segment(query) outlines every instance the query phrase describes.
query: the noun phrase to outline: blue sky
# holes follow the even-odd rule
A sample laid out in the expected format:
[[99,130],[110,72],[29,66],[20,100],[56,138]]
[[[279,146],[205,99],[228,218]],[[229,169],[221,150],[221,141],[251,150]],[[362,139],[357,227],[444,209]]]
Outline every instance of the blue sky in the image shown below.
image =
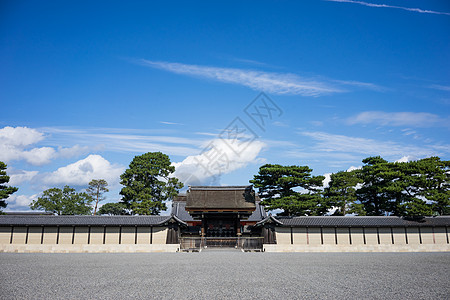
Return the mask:
[[[106,178],[112,188],[107,201],[119,201],[119,176],[135,156],[152,151],[161,151],[169,155],[177,170],[175,175],[188,184],[244,185],[264,163],[311,166],[314,176],[361,166],[361,159],[377,154],[391,161],[418,159],[434,155],[448,160],[450,152],[450,5],[448,1],[310,1],[148,2],[90,1],[3,1],[0,6],[0,97],[2,112],[0,123],[0,160],[7,163],[12,185],[19,186],[19,191],[8,199],[8,210],[27,210],[28,204],[47,188],[67,184],[81,190],[94,178]],[[262,116],[252,115],[257,108]],[[239,135],[231,134],[238,128]]]

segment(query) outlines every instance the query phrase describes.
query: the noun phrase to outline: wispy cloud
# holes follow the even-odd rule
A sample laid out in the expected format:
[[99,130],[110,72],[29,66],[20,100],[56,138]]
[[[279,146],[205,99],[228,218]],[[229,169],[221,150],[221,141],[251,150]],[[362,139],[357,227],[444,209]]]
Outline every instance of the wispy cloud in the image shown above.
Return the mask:
[[448,127],[450,124],[450,120],[439,116],[434,114],[423,112],[415,113],[417,112],[394,112],[372,111],[366,111],[358,114],[347,119],[347,124],[374,124],[386,126],[386,125],[393,126],[401,126],[424,127]]
[[371,83],[362,82],[351,80],[332,80],[332,81],[337,83],[343,85],[358,87],[371,90],[380,91],[386,91],[387,89],[378,85]]
[[237,62],[241,62],[247,64],[261,66],[267,66],[268,64],[254,60],[249,59],[237,58],[233,58],[231,59]]
[[450,86],[441,85],[433,84],[434,85],[430,85],[429,88],[436,89],[438,90],[450,92]]
[[184,125],[181,123],[171,122],[165,121],[160,121],[161,124],[170,125]]
[[413,8],[398,6],[383,4],[379,4],[366,2],[362,1],[346,0],[324,0],[327,1],[331,2],[350,3],[357,4],[369,7],[384,8],[390,8],[399,9],[412,12],[443,15],[450,15],[450,13],[444,12],[434,11],[430,10],[426,10],[418,8]]
[[153,61],[142,59],[137,62],[145,66],[161,69],[173,73],[199,77],[216,80],[222,82],[243,85],[259,91],[282,95],[322,96],[321,95],[344,92],[347,90],[341,86],[348,85],[356,85],[374,88],[373,84],[354,81],[343,81],[301,77],[295,74],[289,73],[279,73],[233,68],[225,68],[185,64],[169,62]]
[[139,152],[160,151],[176,155],[184,156],[196,153],[205,140],[198,138],[196,139],[177,136],[171,131],[155,131],[151,130],[147,131],[138,129],[102,128],[94,128],[84,129],[82,128],[72,129],[46,128],[41,130],[45,132],[51,133],[55,142],[60,143],[66,140],[82,144],[99,147],[107,151],[132,152]]
[[332,134],[324,132],[310,132],[304,131],[298,134],[309,137],[316,141],[316,145],[312,147],[314,151],[324,153],[333,153],[356,154],[365,156],[376,155],[380,155],[389,159],[398,159],[399,157],[408,156],[424,157],[436,155],[439,156],[449,153],[450,145],[423,145],[419,146],[402,144],[391,141],[383,141],[372,139]]

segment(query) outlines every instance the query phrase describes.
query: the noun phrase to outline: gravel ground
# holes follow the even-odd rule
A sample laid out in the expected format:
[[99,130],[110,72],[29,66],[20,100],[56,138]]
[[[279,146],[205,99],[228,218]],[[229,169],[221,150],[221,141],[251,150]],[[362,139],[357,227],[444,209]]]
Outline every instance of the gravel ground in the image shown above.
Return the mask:
[[450,253],[249,253],[220,251],[221,252],[183,253],[117,254],[23,254],[1,253],[0,258],[0,299],[209,299],[365,299],[450,299],[449,277]]

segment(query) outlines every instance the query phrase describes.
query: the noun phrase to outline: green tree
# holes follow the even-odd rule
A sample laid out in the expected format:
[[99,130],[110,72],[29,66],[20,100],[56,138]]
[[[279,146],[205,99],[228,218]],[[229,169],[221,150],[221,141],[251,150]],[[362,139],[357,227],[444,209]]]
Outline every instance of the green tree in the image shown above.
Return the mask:
[[6,208],[7,204],[5,200],[6,199],[12,194],[18,190],[18,188],[4,185],[4,184],[9,182],[10,177],[8,176],[7,175],[6,171],[7,165],[3,162],[0,161],[0,210],[1,212],[2,208]]
[[35,200],[29,205],[32,210],[43,210],[61,215],[87,215],[91,213],[91,209],[90,205],[93,200],[91,196],[84,192],[78,193],[72,188],[66,185],[63,189],[56,188],[52,188],[44,191],[42,196]]
[[358,175],[363,183],[362,187],[356,191],[357,200],[364,205],[364,209],[367,215],[372,216],[382,216],[390,213],[392,207],[390,202],[391,198],[386,191],[386,187],[388,184],[390,179],[385,176],[389,169],[388,162],[379,156],[375,157],[370,157],[363,160],[364,165],[361,170],[358,171]]
[[108,183],[104,179],[100,179],[98,180],[94,179],[89,182],[89,187],[86,189],[88,194],[94,199],[95,199],[95,202],[94,215],[96,215],[98,203],[101,201],[105,200],[106,197],[102,194],[109,191],[107,187]]
[[156,215],[167,208],[164,201],[172,199],[178,194],[178,189],[182,188],[183,184],[176,178],[170,176],[176,169],[172,166],[168,156],[160,152],[151,152],[134,157],[127,170],[120,176],[123,187],[120,193],[122,196],[122,202],[126,204],[127,208],[131,209],[133,214],[147,215],[149,214]]
[[450,161],[442,161],[437,157],[431,157],[416,161],[390,163],[379,157],[371,157],[362,161],[366,164],[359,173],[360,177],[364,183],[361,189],[357,190],[357,197],[364,205],[367,215],[382,215],[389,214],[393,215],[414,217],[421,216],[428,216],[434,213],[439,214],[449,214]]
[[296,215],[321,215],[326,213],[330,207],[326,200],[321,196],[320,189],[325,176],[311,176],[312,169],[306,166],[284,166],[276,164],[267,164],[260,167],[259,172],[250,182],[259,190],[259,194],[262,200],[261,204],[265,206],[267,210],[284,209],[283,215],[293,216]]
[[397,202],[400,202],[399,209],[400,215],[411,216],[428,216],[434,213],[441,215],[448,214],[450,206],[450,161],[441,161],[439,157],[432,157],[404,163],[394,163],[393,168],[402,175],[395,186],[401,186],[401,192],[397,194]]
[[331,174],[331,180],[328,187],[324,190],[324,197],[328,199],[331,205],[337,208],[334,215],[340,215],[344,216],[347,214],[352,214],[365,215],[364,207],[362,203],[358,203],[356,193],[359,184],[363,184],[357,173],[358,169],[353,171],[343,171]]
[[99,211],[98,209],[98,214],[103,215],[128,215],[126,207],[124,203],[107,203],[100,207]]

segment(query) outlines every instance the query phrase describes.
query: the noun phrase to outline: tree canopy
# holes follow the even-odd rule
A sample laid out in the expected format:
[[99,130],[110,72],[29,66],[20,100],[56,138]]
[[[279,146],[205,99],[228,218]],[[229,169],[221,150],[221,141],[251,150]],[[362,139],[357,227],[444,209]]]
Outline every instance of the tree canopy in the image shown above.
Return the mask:
[[352,171],[342,171],[332,174],[329,184],[321,193],[321,188],[324,176],[311,176],[312,170],[306,166],[263,165],[251,181],[258,190],[263,204],[267,210],[284,209],[283,215],[320,215],[329,214],[331,208],[335,208],[334,215],[341,215],[352,214],[374,216],[395,215],[393,216],[418,217],[436,215],[450,215],[450,161],[443,161],[438,157],[432,157],[410,162],[389,162],[379,156],[363,159],[363,168]]
[[259,189],[259,195],[262,200],[261,204],[265,206],[268,210],[283,209],[282,215],[286,215],[290,216],[297,215],[322,215],[330,208],[321,195],[320,188],[325,176],[311,176],[312,169],[306,166],[284,166],[276,164],[267,164],[260,167],[259,172],[250,183],[254,184],[255,187]]
[[100,207],[99,211],[98,209],[98,214],[103,215],[127,215],[128,213],[126,207],[127,206],[123,203],[107,203]]
[[103,179],[94,179],[89,182],[89,187],[86,189],[88,194],[94,199],[95,199],[95,202],[94,215],[96,215],[98,203],[101,201],[105,200],[106,197],[102,194],[109,191],[107,187],[108,183]]
[[42,196],[35,200],[29,205],[32,210],[43,210],[54,213],[58,215],[86,215],[91,214],[91,209],[90,205],[93,201],[92,197],[87,194],[83,192],[77,194],[76,190],[66,185],[63,189],[57,188],[52,188],[44,191]]
[[0,161],[0,210],[7,207],[7,204],[5,200],[12,194],[18,190],[18,188],[5,185],[5,184],[9,182],[10,177],[7,174],[5,170],[6,170],[7,166],[5,163]]
[[429,216],[435,214],[443,215],[449,213],[450,201],[450,161],[442,161],[437,157],[432,157],[410,162],[397,162],[391,163],[379,157],[370,157],[362,161],[366,164],[359,172],[359,176],[364,183],[362,187],[357,192],[358,199],[363,205],[368,215],[383,215],[387,214],[391,215],[416,217],[417,216]]
[[156,215],[167,208],[164,201],[172,199],[178,194],[178,189],[182,188],[183,184],[176,178],[170,175],[176,170],[172,165],[168,156],[160,152],[151,152],[134,157],[127,170],[120,176],[123,187],[120,193],[122,197],[121,201],[131,210],[133,214],[147,215],[149,214]]
[[348,172],[344,171],[338,172],[330,175],[331,179],[328,187],[325,188],[324,197],[329,200],[329,204],[336,208],[334,215],[340,215],[344,216],[347,214],[352,214],[365,215],[365,213],[363,205],[357,201],[357,197],[356,192],[358,185],[362,184],[362,180],[357,176],[357,170]]

